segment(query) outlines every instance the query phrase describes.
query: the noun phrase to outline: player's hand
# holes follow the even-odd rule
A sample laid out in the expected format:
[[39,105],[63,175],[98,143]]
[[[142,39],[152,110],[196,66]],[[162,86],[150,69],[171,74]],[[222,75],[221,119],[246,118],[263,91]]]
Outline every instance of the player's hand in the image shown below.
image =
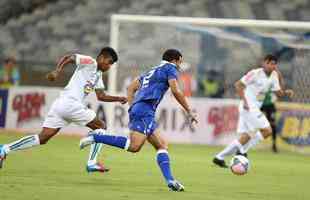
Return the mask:
[[294,95],[294,91],[290,89],[286,89],[288,90],[285,90],[285,95],[290,98],[292,98]]
[[198,122],[197,118],[197,114],[192,111],[191,110],[188,114],[188,116],[187,116],[192,125],[195,124],[199,123]]
[[244,100],[243,107],[246,111],[249,111],[249,106],[246,100],[245,102]]
[[120,102],[122,104],[126,104],[128,100],[127,97],[120,97],[119,103]]
[[57,71],[53,71],[49,73],[46,75],[46,78],[50,81],[55,81],[56,80],[58,76],[58,72]]

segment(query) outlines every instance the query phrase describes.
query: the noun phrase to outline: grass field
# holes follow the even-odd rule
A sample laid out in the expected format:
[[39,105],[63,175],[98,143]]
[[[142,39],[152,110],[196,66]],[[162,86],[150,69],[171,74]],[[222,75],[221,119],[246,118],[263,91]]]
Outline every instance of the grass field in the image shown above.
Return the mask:
[[[304,155],[285,152],[276,155],[267,151],[254,151],[250,152],[251,167],[250,172],[245,176],[236,176],[231,174],[229,170],[220,169],[212,165],[210,161],[219,148],[205,146],[175,145],[170,145],[170,155],[174,174],[185,186],[186,192],[182,193],[168,192],[155,161],[155,152],[149,145],[145,146],[139,154],[132,154],[108,147],[102,152],[101,157],[111,169],[110,173],[102,174],[87,174],[84,169],[88,150],[80,151],[78,147],[78,138],[60,136],[51,140],[49,144],[34,149],[11,154],[4,164],[4,168],[0,172],[0,200],[63,200],[115,199],[134,200],[163,200],[167,199],[188,200],[208,199],[225,200],[239,199],[244,200],[310,200],[310,194],[309,186],[310,180],[310,158]],[[0,133],[0,143],[5,143],[21,137],[18,135],[11,135]]]

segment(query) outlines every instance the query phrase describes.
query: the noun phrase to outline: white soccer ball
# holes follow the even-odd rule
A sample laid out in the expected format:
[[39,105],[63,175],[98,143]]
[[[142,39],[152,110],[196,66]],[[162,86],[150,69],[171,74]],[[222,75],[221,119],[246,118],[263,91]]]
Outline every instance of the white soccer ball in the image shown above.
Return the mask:
[[240,155],[236,155],[231,159],[230,168],[232,172],[236,175],[243,175],[247,173],[249,169],[250,165],[249,160],[244,156]]

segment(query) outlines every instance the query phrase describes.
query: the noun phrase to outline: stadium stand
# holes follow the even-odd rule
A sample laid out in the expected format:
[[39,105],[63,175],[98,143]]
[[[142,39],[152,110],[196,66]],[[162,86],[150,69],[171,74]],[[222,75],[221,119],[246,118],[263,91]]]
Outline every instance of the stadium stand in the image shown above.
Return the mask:
[[4,0],[0,1],[1,12],[0,13],[0,24],[2,24],[6,23],[6,21],[12,18],[17,18],[21,15],[25,13],[30,13],[32,12],[39,7],[41,7],[49,3],[52,3],[58,1],[56,0]]
[[[286,0],[277,0],[273,1],[265,0],[234,1],[234,3],[224,0],[159,0],[155,1],[151,0],[120,0],[106,1],[96,0],[80,1],[70,0],[62,1],[32,0],[16,1],[2,1],[0,5],[6,5],[5,9],[0,12],[2,26],[0,30],[0,61],[8,55],[14,55],[19,61],[28,62],[40,62],[53,64],[57,58],[65,53],[72,52],[81,52],[95,56],[99,48],[105,45],[109,44],[109,18],[112,13],[131,14],[164,15],[179,16],[202,17],[231,18],[265,19],[280,20],[298,20],[305,21],[310,20],[310,15],[308,11],[310,7],[310,2],[306,0],[298,0],[294,1]],[[22,8],[12,16],[10,13],[11,7],[19,5]],[[45,67],[33,69],[33,71],[46,71],[53,65]],[[23,81],[22,83],[32,84],[31,82]],[[38,83],[45,85],[45,81]]]
[[[7,21],[1,29],[0,44],[4,49],[1,55],[14,54],[19,58],[22,56],[25,60],[41,59],[45,61],[53,61],[60,55],[67,51],[74,50],[82,50],[93,55],[101,44],[109,44],[109,18],[112,13],[133,14],[168,15],[183,16],[206,17],[242,18],[257,19],[290,20],[309,20],[309,14],[306,10],[310,8],[310,4],[307,0],[289,1],[278,1],[257,0],[230,2],[223,0],[218,1],[212,0],[180,0],[167,1],[161,0],[156,1],[148,0],[142,1],[136,0],[128,1],[130,0],[102,1],[98,0],[80,1],[69,0],[67,1],[53,1],[46,4],[49,1],[35,1],[27,0],[32,3],[32,12],[22,13],[18,18],[14,17]],[[37,2],[43,2],[41,6],[34,5],[41,5]],[[23,10],[30,10],[28,7]]]

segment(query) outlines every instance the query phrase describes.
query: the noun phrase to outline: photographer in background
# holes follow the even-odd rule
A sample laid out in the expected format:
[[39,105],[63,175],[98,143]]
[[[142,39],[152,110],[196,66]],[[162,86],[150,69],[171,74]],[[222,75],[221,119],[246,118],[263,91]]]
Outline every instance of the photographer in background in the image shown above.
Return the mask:
[[1,68],[0,71],[0,88],[10,88],[10,87],[19,85],[20,75],[19,71],[16,65],[16,61],[15,58],[11,57],[6,58],[4,64]]

